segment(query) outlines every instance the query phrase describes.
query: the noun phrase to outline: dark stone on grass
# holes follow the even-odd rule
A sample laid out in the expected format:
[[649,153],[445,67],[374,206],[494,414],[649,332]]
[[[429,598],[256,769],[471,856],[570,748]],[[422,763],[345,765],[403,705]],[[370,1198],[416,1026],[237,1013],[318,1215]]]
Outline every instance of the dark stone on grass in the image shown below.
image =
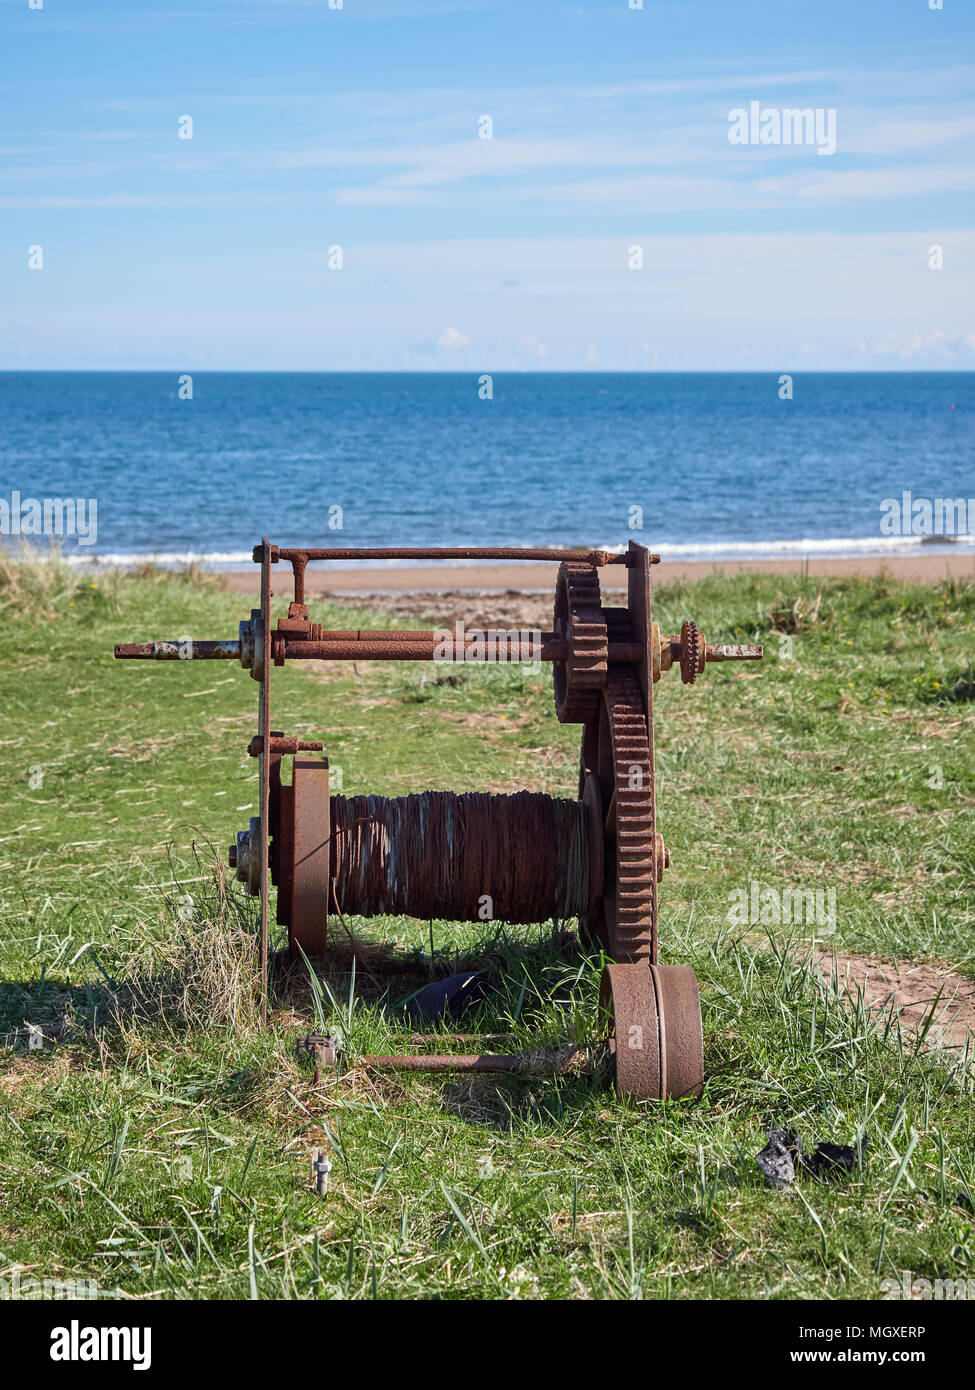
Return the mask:
[[812,1156],[803,1156],[803,1166],[816,1178],[820,1180],[833,1178],[851,1171],[859,1166],[869,1138],[865,1134],[858,1145],[838,1145],[828,1142],[820,1143]]
[[454,1018],[459,1017],[467,1007],[481,997],[483,990],[482,972],[463,972],[432,983],[421,990],[404,1004],[405,1011],[409,1017],[416,1020]]
[[781,1188],[788,1186],[795,1180],[796,1168],[802,1157],[798,1137],[795,1131],[773,1127],[769,1132],[768,1143],[756,1157],[757,1162],[770,1186]]
[[755,1158],[770,1187],[783,1188],[792,1184],[801,1169],[820,1181],[837,1177],[850,1172],[859,1165],[868,1142],[868,1136],[864,1135],[857,1146],[839,1145],[822,1141],[811,1155],[804,1153],[796,1131],[773,1127],[769,1131],[768,1143]]

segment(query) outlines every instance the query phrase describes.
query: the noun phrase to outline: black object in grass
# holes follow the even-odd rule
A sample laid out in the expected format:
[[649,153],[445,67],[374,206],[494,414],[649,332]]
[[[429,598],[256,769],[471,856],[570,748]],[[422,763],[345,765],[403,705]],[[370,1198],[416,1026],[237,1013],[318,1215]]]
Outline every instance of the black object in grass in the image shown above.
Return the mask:
[[839,1145],[828,1142],[820,1143],[813,1154],[806,1154],[795,1131],[773,1127],[769,1130],[768,1143],[755,1158],[770,1186],[781,1188],[792,1185],[799,1171],[804,1171],[820,1181],[840,1176],[851,1171],[859,1165],[869,1138],[865,1133],[857,1145]]
[[483,983],[480,972],[467,971],[436,981],[422,989],[406,1002],[405,1011],[411,1019],[438,1019],[459,1017],[462,1012],[483,993]]
[[797,1166],[802,1162],[802,1153],[797,1134],[793,1131],[772,1127],[769,1132],[768,1143],[756,1157],[757,1162],[770,1186],[781,1188],[790,1185],[795,1179]]

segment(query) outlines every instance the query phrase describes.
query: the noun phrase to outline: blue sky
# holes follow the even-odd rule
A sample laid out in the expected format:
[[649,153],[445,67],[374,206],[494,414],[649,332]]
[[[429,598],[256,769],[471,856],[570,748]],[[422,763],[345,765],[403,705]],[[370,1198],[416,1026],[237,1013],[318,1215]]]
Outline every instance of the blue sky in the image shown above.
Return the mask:
[[[0,2],[0,369],[645,370],[946,369],[975,367],[975,15],[969,0],[847,0],[643,0],[576,0],[346,0],[334,11],[326,0],[42,1]],[[836,109],[836,153],[819,156],[814,146],[731,145],[728,114],[749,105]],[[943,246],[944,269],[929,269],[930,246]],[[43,270],[28,268],[31,246],[43,247]],[[193,140],[178,138],[182,116],[193,118]],[[493,139],[477,138],[481,117],[492,118]],[[331,246],[342,246],[342,269],[328,267]],[[639,245],[644,269],[628,267]]]

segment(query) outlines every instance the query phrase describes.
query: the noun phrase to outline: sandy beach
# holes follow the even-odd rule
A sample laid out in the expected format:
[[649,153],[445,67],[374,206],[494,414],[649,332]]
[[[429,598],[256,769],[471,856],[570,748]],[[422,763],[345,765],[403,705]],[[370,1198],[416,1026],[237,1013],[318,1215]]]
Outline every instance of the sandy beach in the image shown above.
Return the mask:
[[[386,594],[464,592],[491,593],[553,591],[558,566],[547,562],[456,565],[451,563],[379,568],[366,562],[360,567],[309,566],[305,587],[309,598],[330,594]],[[708,562],[665,561],[654,567],[652,580],[658,585],[683,580],[699,580],[712,574],[757,573],[786,575],[807,573],[814,576],[873,576],[885,572],[903,581],[935,584],[946,578],[975,578],[975,553],[959,553],[885,557],[861,556],[847,557],[837,556],[796,559]],[[224,571],[229,586],[236,591],[251,593],[259,591],[259,572],[257,566]],[[622,589],[625,585],[625,568],[607,565],[600,575],[603,590]],[[281,565],[282,583],[287,585],[289,568]]]

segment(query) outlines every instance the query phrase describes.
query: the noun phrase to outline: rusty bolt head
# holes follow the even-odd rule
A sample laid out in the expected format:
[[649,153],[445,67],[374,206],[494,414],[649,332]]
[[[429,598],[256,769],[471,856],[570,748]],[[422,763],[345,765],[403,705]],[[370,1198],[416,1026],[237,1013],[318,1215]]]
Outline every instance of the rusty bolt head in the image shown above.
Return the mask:
[[337,1061],[339,1046],[338,1040],[332,1034],[326,1035],[315,1033],[311,1033],[298,1039],[296,1046],[299,1053],[305,1053],[313,1057],[317,1071],[326,1066],[334,1066]]

